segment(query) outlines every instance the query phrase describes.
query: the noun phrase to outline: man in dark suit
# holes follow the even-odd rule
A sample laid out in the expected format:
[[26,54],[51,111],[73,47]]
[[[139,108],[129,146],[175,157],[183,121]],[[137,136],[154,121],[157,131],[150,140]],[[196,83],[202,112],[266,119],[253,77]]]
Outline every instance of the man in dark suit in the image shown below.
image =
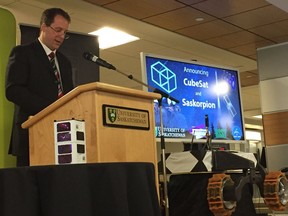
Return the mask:
[[[72,72],[72,67],[70,61],[62,54],[56,51],[67,37],[66,33],[68,29],[71,19],[67,12],[59,8],[50,8],[43,12],[40,23],[40,34],[38,39],[30,44],[17,46],[12,49],[7,67],[6,82],[6,95],[7,99],[15,104],[14,118],[10,144],[9,153],[17,157],[17,166],[25,166],[29,165],[29,146],[28,129],[21,129],[21,124],[29,118],[27,117],[34,115],[55,101],[60,97],[73,89]],[[55,54],[54,67],[51,63],[52,59],[48,56],[52,52]],[[55,69],[56,71],[59,76],[55,76]]]

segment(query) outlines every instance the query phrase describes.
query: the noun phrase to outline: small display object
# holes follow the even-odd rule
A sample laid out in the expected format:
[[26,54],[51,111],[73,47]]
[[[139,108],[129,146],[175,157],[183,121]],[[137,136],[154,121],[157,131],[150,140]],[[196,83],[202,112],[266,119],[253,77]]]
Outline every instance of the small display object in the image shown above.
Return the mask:
[[54,121],[54,132],[55,154],[55,164],[69,164],[86,163],[86,150],[85,127],[85,121],[72,119],[70,120],[58,121]]

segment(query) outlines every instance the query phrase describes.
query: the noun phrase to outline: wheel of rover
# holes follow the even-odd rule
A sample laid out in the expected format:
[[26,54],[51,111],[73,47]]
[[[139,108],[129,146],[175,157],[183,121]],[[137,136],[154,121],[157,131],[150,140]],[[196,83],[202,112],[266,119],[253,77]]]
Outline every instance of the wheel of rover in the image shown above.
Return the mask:
[[264,185],[264,199],[267,206],[271,209],[277,211],[283,211],[287,208],[286,207],[288,199],[288,182],[286,177],[284,173],[283,173],[279,171],[275,172],[271,172],[269,173],[265,176]]
[[214,174],[209,180],[207,190],[207,198],[209,206],[210,211],[216,216],[229,216],[235,211],[236,205],[236,201],[225,201],[223,198],[223,190],[224,188],[229,186],[229,187],[234,185],[234,183],[230,176],[225,174]]

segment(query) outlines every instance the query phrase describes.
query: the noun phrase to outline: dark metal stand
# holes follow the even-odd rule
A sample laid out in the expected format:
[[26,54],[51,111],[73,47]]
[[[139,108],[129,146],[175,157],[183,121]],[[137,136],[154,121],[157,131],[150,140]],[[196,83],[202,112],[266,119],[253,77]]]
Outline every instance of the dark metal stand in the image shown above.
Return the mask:
[[162,101],[163,97],[169,98],[171,100],[177,103],[179,103],[179,101],[168,94],[143,82],[139,80],[134,78],[133,75],[128,75],[125,73],[113,67],[114,68],[109,68],[113,70],[114,70],[132,80],[146,87],[151,90],[155,93],[159,93],[161,95],[161,99],[158,100],[160,115],[160,129],[161,137],[160,135],[161,147],[162,156],[163,174],[163,183],[164,195],[163,193],[164,198],[163,205],[164,203],[165,211],[165,216],[169,216],[169,207],[168,192],[167,179],[166,166],[165,149],[164,128],[163,124],[162,105]]
[[162,109],[162,99],[164,97],[161,97],[161,99],[158,100],[158,105],[160,113],[160,131],[161,135],[160,138],[162,157],[163,175],[163,193],[164,191],[163,198],[163,202],[165,209],[165,215],[168,216],[169,216],[169,207],[168,190],[167,179],[166,164],[165,149],[166,149],[165,145],[164,130],[163,120]]

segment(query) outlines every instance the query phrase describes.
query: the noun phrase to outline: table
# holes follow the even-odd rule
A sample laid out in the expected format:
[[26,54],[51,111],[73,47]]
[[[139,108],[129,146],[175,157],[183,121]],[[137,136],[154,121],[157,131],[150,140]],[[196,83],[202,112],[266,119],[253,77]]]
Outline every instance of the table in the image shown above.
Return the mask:
[[160,210],[157,192],[155,184],[155,171],[152,163],[100,163],[90,164],[56,165],[0,169],[0,216],[7,216],[25,215],[33,216],[110,216],[114,215],[121,216],[160,216]]

